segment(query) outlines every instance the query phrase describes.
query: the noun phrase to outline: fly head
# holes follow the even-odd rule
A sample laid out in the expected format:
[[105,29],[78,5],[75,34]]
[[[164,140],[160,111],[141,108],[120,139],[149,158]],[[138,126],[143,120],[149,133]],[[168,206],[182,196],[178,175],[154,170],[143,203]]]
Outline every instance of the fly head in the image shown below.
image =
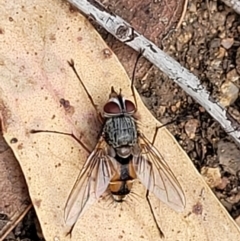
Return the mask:
[[104,111],[104,117],[109,118],[109,117],[125,115],[126,116],[131,116],[136,112],[136,108],[133,102],[124,98],[121,93],[121,88],[119,94],[115,91],[113,87],[111,89],[111,93],[110,93],[108,102],[105,105],[103,109]]

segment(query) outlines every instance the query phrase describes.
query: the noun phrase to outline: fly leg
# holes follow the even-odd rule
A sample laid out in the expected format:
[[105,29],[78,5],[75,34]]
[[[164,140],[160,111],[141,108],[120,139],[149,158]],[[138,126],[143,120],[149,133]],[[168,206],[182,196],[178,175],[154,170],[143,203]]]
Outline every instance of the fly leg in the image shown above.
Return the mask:
[[134,86],[134,82],[136,71],[137,65],[140,59],[141,58],[144,51],[144,49],[140,49],[140,51],[137,57],[134,67],[131,81],[131,89],[134,100],[135,108],[136,106],[136,112],[137,110],[137,103],[135,91]]
[[[93,99],[82,81],[75,67],[74,61],[71,59],[72,60],[68,61],[69,66],[72,68],[78,79],[85,91],[89,99],[97,114],[99,120],[103,125],[103,118],[100,112],[98,111],[97,106],[94,102]],[[32,130],[29,132],[33,134],[43,132],[59,134],[64,135],[70,136],[74,139],[90,154],[91,152],[85,144],[80,140],[72,133],[68,133],[56,131],[44,130]],[[64,102],[64,99],[61,99],[60,102],[61,105],[63,100]]]
[[[66,135],[71,137],[76,141],[90,154],[91,152],[87,146],[79,139],[72,133],[68,133],[55,131],[45,130],[31,130],[30,132],[31,134],[42,133],[50,133],[57,134]],[[70,229],[66,234],[67,237],[69,235],[71,239],[72,232],[75,226],[75,225],[76,224],[72,225]]]
[[97,114],[98,118],[101,123],[102,125],[103,123],[103,118],[101,114],[98,110],[97,106],[94,102],[93,98],[92,97],[88,91],[82,80],[79,75],[75,67],[74,61],[71,59],[72,60],[68,61],[69,66],[71,67],[78,79],[85,91],[89,99]]
[[152,142],[152,145],[154,145],[157,135],[159,129],[165,126],[166,125],[162,125],[160,126],[156,126],[155,131]]
[[[152,215],[157,228],[159,232],[161,238],[164,238],[164,234],[159,225],[156,219],[151,203],[149,197],[149,191],[147,188],[146,195],[146,199],[148,203],[150,210],[150,211]],[[154,145],[155,140],[159,129],[169,124],[170,124],[175,121],[174,119],[174,121],[164,124],[160,126],[156,126],[155,131],[152,142],[152,145]],[[152,165],[149,161],[149,166],[151,167],[149,175],[149,179],[152,174]],[[150,179],[149,182],[150,184]]]
[[[149,197],[149,191],[147,187],[146,195],[145,195],[149,208],[154,220],[156,226],[159,232],[160,237],[163,238],[164,238],[164,234],[159,225],[155,216],[151,203]],[[150,178],[152,175],[152,165],[150,161],[149,163],[150,168],[149,177],[149,182],[148,180],[149,185],[147,186],[150,186],[150,182],[151,182]]]
[[149,190],[147,190],[146,193],[146,199],[148,203],[150,210],[150,211],[152,215],[157,228],[159,232],[161,238],[164,238],[164,234],[159,225],[157,221],[152,207],[151,204],[149,197]]
[[156,126],[155,131],[152,142],[151,144],[154,145],[158,132],[158,130],[164,127],[177,121],[177,119],[175,119],[173,120],[161,125],[162,126]]
[[72,137],[75,140],[90,154],[91,152],[87,146],[79,139],[72,133],[68,133],[55,131],[45,130],[34,130],[34,129],[29,132],[32,134],[44,132],[42,133],[51,133],[65,135]]

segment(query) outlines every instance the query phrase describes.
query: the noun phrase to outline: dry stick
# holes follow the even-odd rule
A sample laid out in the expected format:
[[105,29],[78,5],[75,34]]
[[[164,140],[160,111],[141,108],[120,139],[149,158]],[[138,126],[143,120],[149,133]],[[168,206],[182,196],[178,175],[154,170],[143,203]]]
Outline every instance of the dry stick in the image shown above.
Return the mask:
[[206,110],[215,120],[219,122],[223,129],[233,138],[236,143],[240,146],[240,126],[228,112],[216,101],[212,98],[210,94],[201,84],[200,80],[188,70],[182,66],[175,60],[161,50],[153,43],[142,35],[135,31],[133,27],[121,18],[119,16],[106,12],[108,11],[93,0],[67,0],[86,15],[93,19],[119,40],[137,51],[144,49],[143,56],[151,62],[178,84],[183,90],[202,106],[206,109]]
[[19,214],[17,218],[12,218],[14,219],[7,224],[5,226],[1,231],[0,234],[0,241],[3,241],[7,236],[17,225],[26,215],[32,207],[32,204],[29,204],[24,211],[21,211],[23,212]]
[[222,2],[223,2],[228,6],[233,9],[236,13],[240,14],[240,0],[222,0]]
[[188,4],[188,0],[185,0],[184,3],[182,13],[179,21],[176,27],[177,30],[181,25],[185,16]]

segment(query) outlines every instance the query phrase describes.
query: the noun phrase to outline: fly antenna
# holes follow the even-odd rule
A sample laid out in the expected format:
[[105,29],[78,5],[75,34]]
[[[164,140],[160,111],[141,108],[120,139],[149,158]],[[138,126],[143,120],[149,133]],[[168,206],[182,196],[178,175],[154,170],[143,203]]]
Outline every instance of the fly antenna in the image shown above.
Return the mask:
[[72,59],[69,61],[67,61],[69,65],[73,70],[81,84],[85,91],[89,99],[95,110],[98,115],[99,115],[99,111],[98,111],[97,106],[94,102],[93,99],[85,86],[78,73],[75,67],[75,64],[73,60]]
[[133,96],[135,104],[136,109],[137,111],[137,103],[135,91],[134,87],[134,83],[136,71],[137,65],[145,50],[144,49],[140,49],[140,51],[137,57],[134,67],[131,81],[131,89]]

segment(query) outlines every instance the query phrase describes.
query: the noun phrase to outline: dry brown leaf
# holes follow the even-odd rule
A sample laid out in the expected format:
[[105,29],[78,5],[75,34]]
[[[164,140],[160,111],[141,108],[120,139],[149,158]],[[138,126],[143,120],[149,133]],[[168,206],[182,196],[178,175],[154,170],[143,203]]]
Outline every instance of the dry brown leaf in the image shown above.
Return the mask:
[[[64,207],[71,189],[88,154],[78,143],[69,137],[61,135],[41,133],[37,134],[30,134],[30,129],[44,129],[62,131],[81,136],[83,141],[89,148],[93,148],[96,143],[100,128],[95,111],[73,72],[67,64],[67,60],[74,59],[76,67],[80,74],[86,86],[101,110],[108,97],[109,92],[112,85],[117,89],[122,88],[125,98],[132,98],[128,77],[114,55],[105,55],[107,47],[86,19],[76,12],[70,12],[68,6],[59,1],[47,0],[29,2],[22,0],[16,5],[7,1],[2,2],[2,9],[6,9],[0,14],[2,31],[1,40],[0,72],[1,76],[0,88],[1,104],[1,112],[4,128],[4,135],[20,163],[27,181],[31,197],[41,224],[46,240],[66,240],[70,238],[65,236],[67,229],[64,223]],[[203,181],[191,162],[172,137],[166,130],[161,129],[156,140],[156,146],[164,156],[183,187],[187,201],[186,210],[182,213],[177,213],[158,201],[155,197],[151,195],[151,201],[158,220],[165,234],[165,240],[215,240],[236,240],[239,235],[239,229]],[[120,205],[110,204],[106,200],[102,200],[92,206],[76,224],[71,240],[113,240],[118,239],[131,241],[138,240],[160,240],[144,196],[144,187],[137,181],[134,186],[134,190],[139,196],[130,203],[124,203]],[[144,106],[138,96],[140,119],[144,124],[144,131],[150,139],[153,135],[155,126],[159,124]],[[71,112],[66,111],[60,101],[71,107]],[[17,143],[11,144],[12,138],[17,138]]]

